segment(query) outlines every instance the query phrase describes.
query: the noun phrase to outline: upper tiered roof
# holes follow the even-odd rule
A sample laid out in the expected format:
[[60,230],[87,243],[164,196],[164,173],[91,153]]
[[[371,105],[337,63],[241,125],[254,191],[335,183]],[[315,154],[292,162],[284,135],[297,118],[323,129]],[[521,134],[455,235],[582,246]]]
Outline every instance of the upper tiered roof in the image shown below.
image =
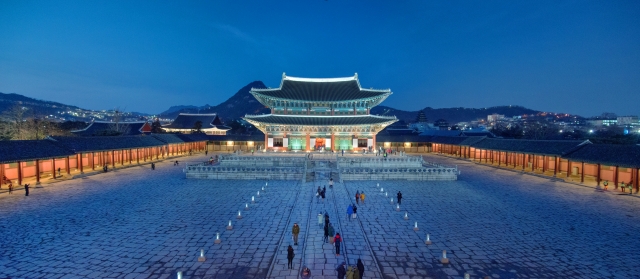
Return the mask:
[[279,88],[270,88],[264,89],[252,88],[250,92],[254,97],[267,106],[271,106],[270,101],[291,101],[314,102],[332,103],[336,102],[347,102],[368,101],[376,105],[388,97],[392,92],[388,89],[381,90],[375,89],[366,89],[361,87],[356,73],[353,77],[329,78],[303,78],[286,76],[283,72],[283,77]]

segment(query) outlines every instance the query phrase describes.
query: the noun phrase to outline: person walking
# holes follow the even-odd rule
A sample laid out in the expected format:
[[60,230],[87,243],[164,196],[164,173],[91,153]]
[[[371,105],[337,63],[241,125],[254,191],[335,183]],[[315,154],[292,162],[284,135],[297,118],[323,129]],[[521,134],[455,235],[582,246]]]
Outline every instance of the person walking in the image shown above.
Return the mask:
[[328,214],[326,211],[324,217],[324,222],[325,226],[328,226],[329,222],[330,224],[330,219]]
[[357,217],[357,206],[355,205],[354,204],[353,209],[352,219],[356,219]]
[[336,249],[336,256],[340,256],[340,247],[342,240],[342,239],[339,233],[336,233],[335,237],[334,238],[334,245]]
[[326,195],[326,189],[323,189],[320,194],[322,202],[324,203],[324,202]]
[[205,150],[205,156],[209,155],[208,154],[208,150]]
[[626,183],[622,182],[620,183],[620,187],[623,193],[625,192],[625,187],[626,189],[625,185],[625,184]]
[[329,223],[328,229],[329,239],[329,243],[333,244],[334,242],[335,231],[331,223]]
[[151,163],[151,166],[152,170],[155,170],[155,163]]
[[354,271],[352,266],[348,266],[347,268],[346,275],[346,279],[354,279]]
[[298,237],[300,232],[300,228],[297,223],[294,223],[292,230],[293,239],[294,243],[294,245],[298,245]]
[[603,182],[604,190],[608,190],[608,181],[606,180]]
[[342,262],[336,270],[338,274],[338,279],[344,279],[344,278],[346,274],[346,263],[344,262]]
[[358,266],[354,266],[353,268],[354,274],[353,278],[356,279],[360,279],[361,275],[360,277],[360,273],[357,267]]
[[295,255],[294,252],[294,250],[291,245],[289,245],[287,251],[288,269],[293,269],[293,265],[292,262]]
[[344,148],[342,151],[342,156],[344,156]]
[[359,275],[359,279],[362,279],[364,275],[364,265],[361,259],[359,258],[357,261],[357,268]]
[[365,202],[365,193],[363,192],[361,193],[360,194],[360,198],[362,203],[364,204]]
[[8,185],[9,189],[9,194],[12,194],[13,190],[13,186],[11,182],[10,181]]
[[349,221],[351,218],[352,213],[353,215],[353,208],[351,204],[350,204],[347,209],[347,217]]
[[356,204],[359,204],[360,197],[360,193],[359,190],[358,190],[355,195]]
[[333,178],[330,178],[329,183],[329,187],[332,188],[333,186]]
[[29,184],[25,184],[24,186],[25,190],[25,196],[29,196]]
[[630,181],[627,185],[630,196],[631,195],[633,194],[633,186],[631,182]]
[[403,194],[399,191],[398,190],[397,197],[397,201],[399,205],[401,205],[402,195]]
[[321,228],[322,226],[324,217],[323,216],[322,212],[321,211],[318,215],[318,224]]
[[316,194],[317,200],[318,204],[319,203],[321,192],[321,188],[322,187],[318,186]]
[[328,224],[324,226],[324,235],[323,242],[325,243],[329,243],[329,226]]

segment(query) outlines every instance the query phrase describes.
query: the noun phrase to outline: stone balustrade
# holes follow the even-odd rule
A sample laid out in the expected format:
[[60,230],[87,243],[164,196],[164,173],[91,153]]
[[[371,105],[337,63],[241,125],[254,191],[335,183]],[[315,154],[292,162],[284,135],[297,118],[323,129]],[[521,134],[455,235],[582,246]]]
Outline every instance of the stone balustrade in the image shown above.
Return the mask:
[[253,167],[247,166],[243,167],[227,166],[214,166],[202,164],[190,165],[184,169],[187,178],[200,179],[220,179],[265,180],[301,180],[303,177],[303,172],[302,168],[290,167]]
[[386,158],[378,156],[379,157],[352,158],[354,157],[338,157],[338,166],[341,168],[352,168],[356,167],[365,168],[418,168],[422,167],[424,162],[422,157],[417,156],[395,157],[388,157]]
[[219,158],[220,166],[229,167],[303,167],[305,161],[305,157],[290,157],[258,156],[242,156],[224,155]]
[[412,180],[435,181],[449,181],[456,180],[459,173],[458,168],[446,168],[443,167],[439,168],[344,168],[340,169],[340,178],[343,180]]

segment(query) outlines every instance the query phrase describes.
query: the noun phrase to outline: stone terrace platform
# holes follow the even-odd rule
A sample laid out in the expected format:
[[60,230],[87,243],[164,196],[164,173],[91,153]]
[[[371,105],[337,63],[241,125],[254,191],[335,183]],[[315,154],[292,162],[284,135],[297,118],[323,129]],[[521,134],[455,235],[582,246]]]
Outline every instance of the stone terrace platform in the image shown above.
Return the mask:
[[[344,260],[353,266],[359,257],[366,265],[365,278],[462,278],[466,272],[475,278],[633,278],[640,274],[640,245],[635,239],[640,227],[640,198],[613,192],[600,192],[590,188],[454,159],[428,155],[425,160],[459,167],[461,174],[457,181],[348,181],[334,184],[323,204],[313,195],[317,186],[327,185],[327,173],[318,173],[312,181],[269,181],[265,191],[259,191],[266,182],[261,180],[221,180],[185,179],[182,166],[173,166],[171,162],[157,162],[155,172],[149,166],[126,168],[103,174],[46,185],[32,190],[28,198],[22,191],[0,195],[0,278],[175,278],[177,271],[183,271],[183,278],[296,278],[304,264],[312,270],[312,278],[336,278],[335,266]],[[322,243],[322,228],[317,225],[316,217],[319,212],[328,212],[336,229],[344,238],[344,252],[337,258],[329,244]],[[294,221],[301,225],[300,243],[295,248],[294,270],[286,269],[286,247],[291,244],[291,227]],[[357,190],[366,192],[365,204],[359,206],[358,217],[355,221],[346,218],[346,208]],[[390,201],[397,191],[402,191],[404,198],[398,212]],[[445,266],[439,262],[442,250],[446,250],[451,263]],[[204,248],[206,261],[198,262],[199,250]],[[424,244],[425,234],[430,233],[432,245]],[[220,232],[221,244],[214,244],[216,232]],[[233,225],[233,230],[225,230],[230,219]],[[239,210],[244,218],[236,219]],[[189,160],[202,161],[204,156]],[[416,221],[420,230],[413,230]],[[402,219],[406,211],[409,220]]]

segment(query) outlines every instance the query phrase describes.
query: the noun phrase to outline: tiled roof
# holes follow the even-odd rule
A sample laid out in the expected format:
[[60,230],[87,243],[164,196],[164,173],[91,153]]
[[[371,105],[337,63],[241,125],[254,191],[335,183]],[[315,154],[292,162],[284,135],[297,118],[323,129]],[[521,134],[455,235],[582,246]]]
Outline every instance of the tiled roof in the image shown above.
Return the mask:
[[353,125],[361,125],[382,124],[396,121],[396,119],[392,117],[385,117],[369,115],[345,116],[314,116],[306,115],[302,116],[298,115],[273,115],[248,115],[244,117],[245,120],[269,125],[272,124],[295,125],[320,126],[330,126]]
[[12,141],[0,141],[0,162],[5,163],[10,163],[20,161],[30,161],[38,159],[47,159],[59,157],[74,156],[74,153],[47,140],[14,140]]
[[165,145],[165,143],[151,136],[146,136],[143,135],[139,136],[127,136],[95,137],[63,137],[53,136],[48,138],[57,144],[76,153],[85,152],[112,150],[149,147],[160,146]]
[[176,118],[171,124],[165,125],[161,128],[178,129],[193,129],[196,123],[196,122],[200,121],[202,124],[202,129],[210,129],[215,127],[219,129],[229,129],[228,127],[221,125],[221,122],[216,114],[186,114],[180,113]]
[[426,130],[422,132],[421,135],[430,136],[460,136],[462,132],[463,131],[457,130]]
[[357,76],[345,78],[313,79],[307,78],[283,77],[280,88],[272,89],[253,89],[249,92],[257,97],[262,96],[280,99],[307,101],[332,102],[367,99],[391,94],[391,90],[384,90],[362,89],[358,81]]
[[251,135],[209,135],[208,138],[211,141],[251,141],[264,142],[264,134],[260,133],[255,133]]
[[489,131],[463,131],[461,134],[464,136],[481,136],[479,137],[485,136],[489,138],[495,138],[495,135]]
[[583,161],[587,163],[600,164],[615,166],[634,168],[640,168],[640,145],[623,145],[601,144],[588,144],[562,157],[574,161]]
[[587,141],[565,140],[528,140],[506,139],[500,139],[488,138],[471,145],[473,147],[481,149],[485,149],[503,151],[524,153],[544,155],[559,156],[566,154],[574,150],[584,143],[590,143]]
[[113,122],[108,122],[96,121],[91,123],[84,129],[80,130],[72,131],[73,134],[80,136],[103,136],[114,130],[118,129],[123,135],[139,135],[143,133],[141,130],[147,122],[143,121],[135,122],[121,122],[117,124]]
[[389,135],[379,134],[376,136],[376,140],[378,143],[383,142],[425,142],[423,143],[431,142],[432,137],[430,136],[416,135],[417,134],[407,135],[402,135],[404,134],[396,135]]
[[175,134],[165,133],[167,134],[152,134],[149,136],[156,138],[156,139],[165,143],[171,144],[178,143],[184,143],[184,141],[179,137]]
[[433,143],[444,144],[455,145],[459,145],[464,141],[468,138],[467,137],[457,136],[434,136],[431,141]]
[[196,142],[207,141],[210,139],[209,138],[206,134],[200,133],[196,133],[198,134],[176,134],[176,136],[185,142]]

